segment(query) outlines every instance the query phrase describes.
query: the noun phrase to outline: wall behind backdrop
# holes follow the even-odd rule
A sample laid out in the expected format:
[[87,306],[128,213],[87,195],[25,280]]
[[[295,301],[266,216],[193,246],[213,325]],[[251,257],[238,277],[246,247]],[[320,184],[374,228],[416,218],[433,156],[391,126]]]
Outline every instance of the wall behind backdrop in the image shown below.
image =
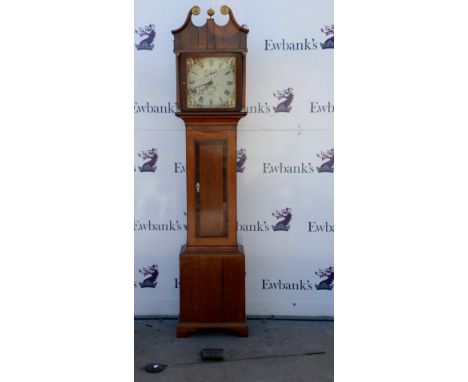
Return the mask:
[[186,239],[185,129],[182,120],[175,116],[176,85],[172,30],[182,25],[191,6],[200,5],[201,14],[193,17],[194,24],[203,25],[207,19],[206,10],[211,6],[216,10],[215,21],[223,25],[228,17],[220,14],[219,9],[224,3],[231,8],[238,22],[250,29],[248,37],[246,101],[248,115],[240,120],[238,127],[237,167],[238,199],[238,242],[244,246],[246,257],[246,315],[277,316],[333,316],[333,242],[334,232],[333,209],[333,179],[334,163],[333,140],[333,72],[334,38],[333,4],[332,0],[300,0],[281,2],[243,0],[231,1],[182,0],[176,1],[135,0],[135,99],[134,103],[135,131],[135,212],[134,223],[135,245],[135,315],[179,315],[179,252]]

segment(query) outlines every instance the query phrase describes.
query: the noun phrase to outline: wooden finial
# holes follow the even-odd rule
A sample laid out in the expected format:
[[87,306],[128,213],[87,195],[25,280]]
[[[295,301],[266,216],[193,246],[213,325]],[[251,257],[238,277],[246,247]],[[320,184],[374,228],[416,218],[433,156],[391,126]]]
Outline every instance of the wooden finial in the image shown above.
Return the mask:
[[221,6],[220,10],[222,15],[227,15],[229,12],[230,8],[228,6],[224,5],[222,6]]
[[200,7],[198,6],[193,6],[191,10],[191,13],[194,15],[199,15],[200,13]]
[[215,13],[215,11],[210,7],[207,12],[207,13],[210,17],[211,18]]

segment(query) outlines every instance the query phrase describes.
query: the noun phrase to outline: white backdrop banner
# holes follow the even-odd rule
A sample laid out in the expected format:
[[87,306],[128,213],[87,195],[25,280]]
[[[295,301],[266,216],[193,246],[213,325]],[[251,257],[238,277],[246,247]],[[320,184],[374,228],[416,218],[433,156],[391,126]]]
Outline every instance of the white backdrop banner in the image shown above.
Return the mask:
[[201,6],[201,13],[193,18],[194,24],[203,25],[207,19],[206,11],[211,5],[216,11],[215,19],[218,24],[227,23],[227,16],[220,15],[219,8],[225,4],[231,8],[238,22],[249,28],[248,41],[246,99],[248,115],[240,120],[238,128],[237,167],[238,189],[238,242],[244,246],[246,257],[246,314],[252,316],[333,316],[333,295],[334,283],[333,244],[334,230],[333,207],[334,146],[333,141],[333,72],[334,38],[333,4],[332,0],[297,0],[284,3],[264,0],[208,1],[179,0],[175,1],[135,0],[135,99],[134,103],[135,131],[135,213],[134,222],[135,244],[135,315],[179,315],[179,252],[186,239],[185,131],[183,121],[175,116],[176,85],[172,30],[182,25],[192,5]]

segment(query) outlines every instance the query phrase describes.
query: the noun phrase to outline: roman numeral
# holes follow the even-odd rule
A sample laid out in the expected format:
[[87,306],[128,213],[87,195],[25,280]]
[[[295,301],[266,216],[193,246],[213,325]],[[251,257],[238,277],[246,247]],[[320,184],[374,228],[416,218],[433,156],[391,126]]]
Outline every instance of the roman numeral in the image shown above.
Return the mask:
[[229,90],[225,90],[224,94],[228,95],[229,96],[231,92]]
[[214,64],[213,60],[209,60],[210,67],[211,66],[213,66],[213,62]]
[[229,71],[224,74],[227,75],[232,71]]
[[189,81],[189,84],[195,84],[195,81]]
[[211,98],[210,100],[209,103],[210,101],[210,106],[213,106],[213,101]]
[[235,83],[232,81],[227,81],[227,85],[232,85]]
[[203,96],[200,96],[199,98],[199,102],[202,103],[203,103]]

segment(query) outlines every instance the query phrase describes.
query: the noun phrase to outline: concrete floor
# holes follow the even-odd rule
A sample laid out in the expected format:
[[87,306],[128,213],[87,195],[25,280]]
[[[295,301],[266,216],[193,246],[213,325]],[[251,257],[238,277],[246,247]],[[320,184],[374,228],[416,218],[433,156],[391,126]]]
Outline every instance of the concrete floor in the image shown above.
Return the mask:
[[[328,321],[258,320],[248,320],[249,330],[249,337],[241,338],[227,332],[199,332],[183,339],[176,339],[175,334],[178,321],[174,319],[162,320],[135,320],[135,382],[158,381],[183,382],[211,381],[254,382],[292,381],[297,382],[320,382],[333,381],[333,322]],[[199,353],[204,348],[224,348],[224,361],[216,362],[202,362]],[[166,364],[167,368],[159,373],[151,374],[144,370],[145,365],[156,362]],[[312,352],[326,352],[325,354],[307,355]]]

